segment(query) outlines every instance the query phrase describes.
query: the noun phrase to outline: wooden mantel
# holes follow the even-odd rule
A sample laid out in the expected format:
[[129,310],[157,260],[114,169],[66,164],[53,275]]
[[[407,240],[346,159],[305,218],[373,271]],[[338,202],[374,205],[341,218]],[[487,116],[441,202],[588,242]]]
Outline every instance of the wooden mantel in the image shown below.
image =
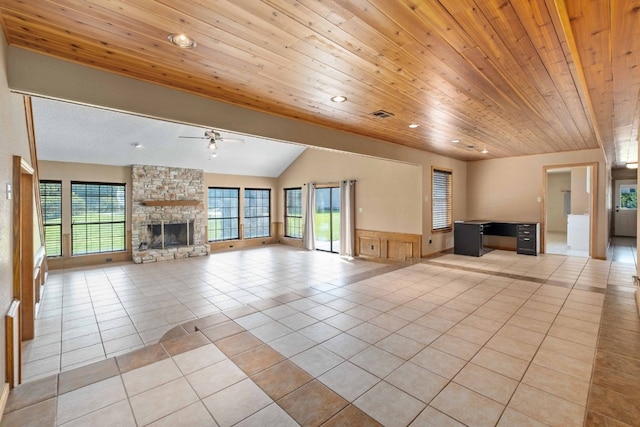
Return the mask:
[[200,200],[143,200],[142,203],[147,206],[195,206],[204,202]]

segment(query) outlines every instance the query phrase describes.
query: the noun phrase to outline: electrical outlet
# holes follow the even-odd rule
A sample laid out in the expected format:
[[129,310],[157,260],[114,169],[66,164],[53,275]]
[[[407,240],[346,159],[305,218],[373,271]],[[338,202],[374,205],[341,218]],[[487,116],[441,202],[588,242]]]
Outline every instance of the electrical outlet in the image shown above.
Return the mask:
[[428,242],[430,244],[432,244],[432,239],[430,238]]
[[371,250],[374,250],[374,245],[371,245]]

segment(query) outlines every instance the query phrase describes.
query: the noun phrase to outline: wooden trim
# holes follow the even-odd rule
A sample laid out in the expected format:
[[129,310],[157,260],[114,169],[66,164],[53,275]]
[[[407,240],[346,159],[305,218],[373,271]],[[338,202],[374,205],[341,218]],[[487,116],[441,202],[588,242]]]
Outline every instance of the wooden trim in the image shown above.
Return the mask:
[[2,389],[2,391],[0,395],[0,422],[2,421],[2,417],[7,403],[10,391],[10,388],[9,383],[5,383]]
[[204,202],[201,200],[145,200],[141,202],[147,206],[195,206]]
[[[20,300],[14,299],[9,308],[5,317],[5,375],[7,380],[7,384],[10,389],[21,382],[21,350],[15,348],[16,342],[16,337],[14,332],[17,331],[20,337]],[[17,339],[17,345],[21,346],[21,341]],[[17,378],[15,377],[16,371],[16,362],[17,364]],[[2,404],[2,413],[4,408],[4,401]],[[18,356],[16,361],[16,351]]]
[[422,235],[417,234],[377,231],[356,229],[355,232],[355,255],[359,257],[367,258],[384,261],[389,260],[397,260],[416,259],[421,258]]

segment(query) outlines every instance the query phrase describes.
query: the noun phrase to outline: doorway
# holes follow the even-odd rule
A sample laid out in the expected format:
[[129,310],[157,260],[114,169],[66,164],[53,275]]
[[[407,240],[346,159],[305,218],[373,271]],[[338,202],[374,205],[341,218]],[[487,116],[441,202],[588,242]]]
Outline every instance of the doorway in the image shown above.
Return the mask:
[[614,228],[614,236],[629,237],[635,237],[637,234],[637,210],[638,206],[637,195],[637,180],[633,179],[615,180],[615,193]]
[[335,185],[330,187],[324,187],[316,188],[315,192],[316,206],[314,219],[315,223],[315,246],[317,250],[338,253],[340,249],[340,188]]
[[597,164],[583,164],[579,165],[571,165],[549,166],[544,168],[545,191],[544,204],[544,237],[544,253],[586,257],[592,256],[595,246],[593,242],[596,208],[594,203],[596,187]]

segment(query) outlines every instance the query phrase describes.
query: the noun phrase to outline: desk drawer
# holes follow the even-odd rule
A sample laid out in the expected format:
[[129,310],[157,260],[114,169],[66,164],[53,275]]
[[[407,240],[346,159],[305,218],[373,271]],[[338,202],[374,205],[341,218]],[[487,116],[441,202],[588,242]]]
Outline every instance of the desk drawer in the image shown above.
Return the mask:
[[535,251],[536,249],[536,238],[534,237],[519,236],[518,238],[517,245],[517,249],[531,250]]

